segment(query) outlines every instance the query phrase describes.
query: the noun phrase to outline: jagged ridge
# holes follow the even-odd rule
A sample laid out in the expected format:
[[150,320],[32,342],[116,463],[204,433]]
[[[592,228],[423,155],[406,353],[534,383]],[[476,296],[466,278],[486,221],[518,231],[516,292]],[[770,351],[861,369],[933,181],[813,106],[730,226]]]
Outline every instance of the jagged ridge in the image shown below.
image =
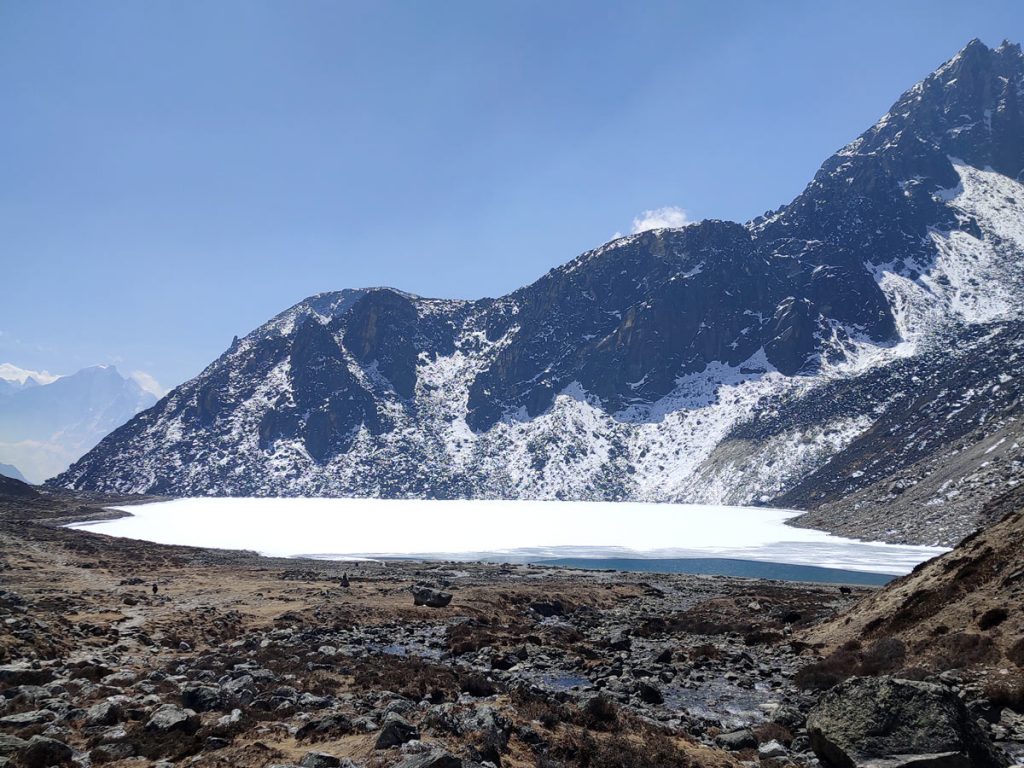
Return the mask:
[[[907,364],[920,376],[957,374],[941,351],[970,338],[979,323],[1008,323],[1020,314],[1024,148],[1024,64],[1019,47],[1005,44],[994,50],[976,41],[907,93],[876,125],[828,160],[794,203],[746,225],[715,221],[621,238],[585,254],[506,297],[469,302],[425,299],[385,288],[322,294],[301,302],[239,341],[200,375],[116,432],[56,481],[63,486],[109,490],[193,494],[573,497],[760,502],[781,498],[821,507],[859,489],[829,475],[850,463],[834,459],[855,444],[861,456],[882,413],[897,413],[877,390],[880,381],[896,382]],[[843,409],[814,409],[837,385],[841,381]],[[823,419],[812,423],[772,414],[799,414],[805,405]],[[949,394],[977,385],[974,376],[949,382]],[[999,406],[1003,420],[1019,412],[1019,399]],[[931,534],[913,529],[898,536],[929,541]],[[970,528],[976,506],[957,510]],[[991,337],[990,352],[1015,334]],[[961,535],[956,524],[936,539]]]

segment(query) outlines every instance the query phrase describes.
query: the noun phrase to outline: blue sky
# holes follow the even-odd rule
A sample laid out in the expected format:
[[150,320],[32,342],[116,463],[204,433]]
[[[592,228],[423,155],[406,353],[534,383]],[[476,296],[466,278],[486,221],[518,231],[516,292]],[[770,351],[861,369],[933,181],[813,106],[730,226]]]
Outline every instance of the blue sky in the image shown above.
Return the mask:
[[468,298],[503,294],[632,226],[645,210],[681,207],[689,218],[748,219],[795,197],[823,159],[874,122],[900,94],[975,36],[994,46],[1004,38],[1024,41],[1024,6],[1019,2],[615,2],[354,2],[134,2],[72,3],[0,1],[0,225],[0,361],[60,373],[100,361],[150,373],[167,387],[193,376],[239,336],[308,294],[347,287],[388,284],[423,295]]

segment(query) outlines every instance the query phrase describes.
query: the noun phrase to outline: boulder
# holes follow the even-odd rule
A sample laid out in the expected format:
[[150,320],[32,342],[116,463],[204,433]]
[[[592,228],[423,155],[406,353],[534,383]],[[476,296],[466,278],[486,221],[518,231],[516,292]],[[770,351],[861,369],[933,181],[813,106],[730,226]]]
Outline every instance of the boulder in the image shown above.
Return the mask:
[[160,733],[178,732],[193,733],[199,728],[200,722],[199,716],[192,709],[183,709],[174,705],[166,704],[155,711],[145,726],[145,731]]
[[131,758],[135,755],[135,750],[132,744],[125,742],[120,743],[102,744],[96,747],[89,752],[89,756],[92,763],[98,764]]
[[664,702],[664,698],[660,690],[655,686],[641,680],[637,686],[637,696],[645,703],[651,705],[659,705]]
[[449,753],[442,750],[436,750],[427,753],[408,757],[396,766],[396,768],[463,768],[463,760]]
[[204,712],[218,710],[224,706],[224,695],[218,687],[204,685],[194,685],[185,688],[182,692],[182,703],[184,707],[199,712]]
[[300,727],[295,734],[297,740],[321,740],[349,734],[354,731],[354,723],[344,715],[337,714],[322,718],[311,720]]
[[6,687],[20,685],[40,685],[51,681],[55,674],[48,668],[36,667],[29,663],[20,662],[11,664],[0,665],[0,685]]
[[543,617],[562,616],[565,612],[565,605],[559,600],[551,600],[549,601],[535,601],[530,604],[531,609]]
[[85,724],[88,726],[107,726],[114,725],[120,721],[122,717],[122,711],[120,705],[116,702],[108,699],[90,706],[85,713]]
[[940,685],[886,677],[849,679],[826,692],[812,709],[807,718],[807,729],[814,752],[826,768],[852,768],[865,765],[910,766],[917,768],[1003,768],[1010,764],[1008,758],[993,746],[988,736],[970,716],[964,703],[955,693]]
[[375,749],[386,749],[393,746],[397,746],[409,741],[419,738],[418,729],[396,713],[390,713],[385,717],[382,727],[375,744]]
[[32,737],[24,748],[20,751],[18,756],[20,764],[25,768],[46,768],[50,766],[61,765],[71,762],[73,751],[71,747],[59,740],[37,735]]
[[0,734],[0,756],[6,756],[15,754],[26,747],[28,742],[16,736],[4,734]]
[[758,746],[758,755],[761,760],[777,758],[784,758],[787,754],[787,748],[777,740],[773,739]]
[[452,594],[424,585],[416,584],[411,589],[414,599],[414,605],[436,608],[441,608],[450,604],[452,599]]
[[35,710],[25,712],[17,713],[0,717],[0,727],[21,728],[29,726],[47,724],[56,719],[56,714],[49,710]]
[[336,756],[321,752],[312,751],[306,753],[301,760],[299,764],[303,768],[340,768],[342,761]]
[[736,751],[744,749],[753,748],[757,746],[757,740],[751,729],[742,729],[721,734],[716,737],[716,742],[725,749],[732,751]]

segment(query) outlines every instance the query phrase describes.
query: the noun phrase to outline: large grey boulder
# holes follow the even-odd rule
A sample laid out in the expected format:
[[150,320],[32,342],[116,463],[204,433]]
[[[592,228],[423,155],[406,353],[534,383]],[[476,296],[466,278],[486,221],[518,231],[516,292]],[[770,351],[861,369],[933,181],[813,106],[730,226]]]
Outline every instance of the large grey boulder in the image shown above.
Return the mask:
[[396,768],[465,768],[466,764],[463,760],[443,750],[435,750],[430,752],[418,755],[410,756],[397,765]]
[[86,710],[84,718],[85,725],[90,726],[104,726],[115,725],[122,719],[123,713],[119,702],[112,699],[107,699],[91,706]]
[[421,584],[416,584],[410,588],[414,598],[414,605],[421,606],[421,605],[434,608],[441,608],[447,606],[452,601],[452,594]]
[[220,689],[214,686],[206,685],[191,685],[184,688],[181,695],[183,706],[196,712],[204,712],[218,710],[224,707],[224,696]]
[[145,725],[145,730],[149,732],[164,733],[176,732],[193,733],[199,729],[200,719],[195,711],[181,708],[171,704],[166,704],[157,709]]
[[60,741],[39,735],[31,736],[27,744],[20,752],[18,756],[20,764],[25,768],[46,768],[50,766],[61,765],[71,762],[73,755],[73,751],[71,747]]
[[0,665],[0,686],[7,687],[21,685],[40,685],[51,681],[55,675],[51,668],[39,666],[34,666],[30,663],[20,662],[10,664]]
[[403,744],[419,737],[419,732],[417,728],[399,715],[393,712],[386,715],[380,732],[375,743],[375,749],[385,749]]
[[826,692],[807,716],[807,728],[813,750],[826,768],[845,768],[913,766],[917,768],[1002,768],[1010,764],[1009,759],[993,746],[987,735],[970,716],[964,703],[950,690],[940,685],[885,677],[871,678],[850,678]]

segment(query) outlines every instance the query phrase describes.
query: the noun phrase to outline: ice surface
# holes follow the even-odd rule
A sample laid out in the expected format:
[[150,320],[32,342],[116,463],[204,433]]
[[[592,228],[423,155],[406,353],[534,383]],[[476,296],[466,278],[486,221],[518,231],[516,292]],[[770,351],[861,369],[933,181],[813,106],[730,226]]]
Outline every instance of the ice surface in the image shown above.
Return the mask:
[[497,556],[517,560],[557,557],[724,557],[892,574],[905,574],[917,564],[947,550],[935,547],[894,545],[841,538],[821,531],[787,526],[784,522],[799,512],[766,508],[621,502],[579,502],[516,500],[396,500],[320,498],[190,498],[122,507],[131,517],[73,525],[98,533],[168,544],[251,550],[271,556],[309,556],[323,558],[410,556],[474,559]]

